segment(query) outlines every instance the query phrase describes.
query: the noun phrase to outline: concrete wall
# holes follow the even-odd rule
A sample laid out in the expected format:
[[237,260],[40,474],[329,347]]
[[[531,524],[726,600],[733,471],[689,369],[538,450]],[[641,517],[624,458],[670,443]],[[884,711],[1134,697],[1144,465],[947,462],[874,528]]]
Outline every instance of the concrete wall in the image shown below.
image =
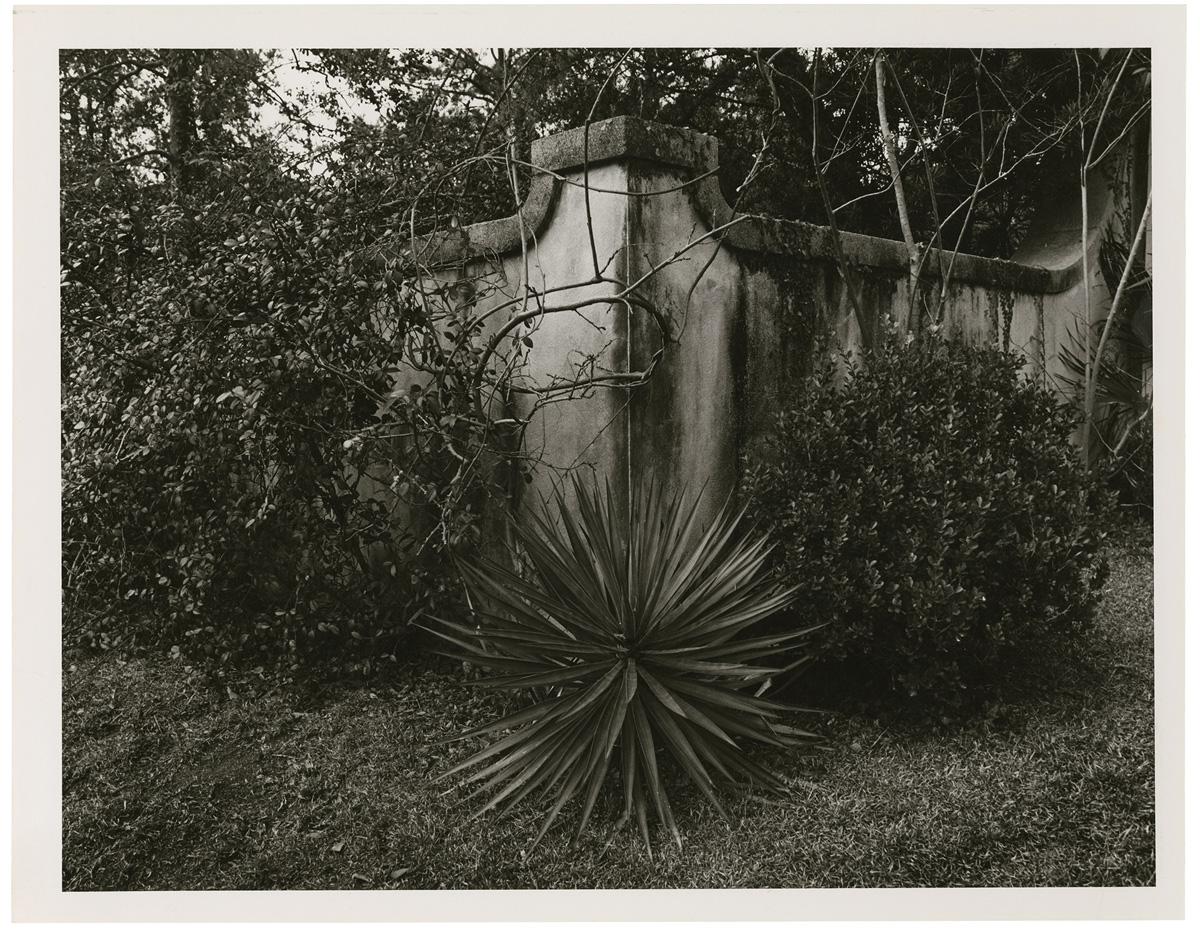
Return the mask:
[[[415,244],[419,260],[474,281],[478,295],[473,314],[510,303],[489,319],[487,330],[494,333],[512,313],[542,304],[549,311],[521,331],[533,345],[507,346],[519,390],[544,391],[576,376],[585,359],[597,374],[643,371],[661,353],[651,379],[637,386],[599,387],[541,408],[527,430],[526,452],[541,463],[524,500],[545,496],[572,467],[594,468],[622,494],[640,477],[655,476],[673,486],[705,492],[707,509],[715,508],[734,488],[744,457],[810,369],[815,341],[830,335],[835,346],[853,349],[863,341],[836,265],[832,232],[825,227],[764,217],[735,217],[718,187],[716,141],[701,133],[620,117],[580,129],[538,140],[532,152],[538,171],[525,204],[516,216],[463,229]],[[1082,314],[1084,288],[1092,289],[1092,319],[1103,318],[1110,296],[1094,259],[1086,282],[1082,273],[1078,195],[1073,191],[1039,217],[1015,261],[933,254],[928,261],[929,287],[937,287],[937,267],[952,269],[944,317],[946,329],[975,341],[1017,349],[1027,357],[1027,373],[1053,388],[1064,373],[1058,354]],[[842,233],[842,247],[854,271],[860,301],[873,327],[907,319],[907,255],[901,242]],[[659,323],[646,310],[604,301],[568,314],[553,310],[583,298],[615,296],[623,286],[644,279],[636,293],[671,321],[671,339],[664,341]],[[1094,256],[1114,209],[1111,184],[1091,184],[1089,252]],[[605,280],[595,282],[587,216],[589,205],[595,250]],[[528,412],[533,395],[517,393],[514,406]]]

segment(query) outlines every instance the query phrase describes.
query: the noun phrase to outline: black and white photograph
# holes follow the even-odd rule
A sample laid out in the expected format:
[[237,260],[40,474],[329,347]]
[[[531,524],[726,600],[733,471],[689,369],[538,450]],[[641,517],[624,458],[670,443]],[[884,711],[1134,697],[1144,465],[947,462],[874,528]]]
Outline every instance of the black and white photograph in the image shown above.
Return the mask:
[[964,32],[961,44],[848,45],[738,46],[563,44],[519,47],[392,45],[401,28],[372,46],[76,45],[57,49],[61,591],[61,892],[1155,888],[1157,884],[1155,519],[1155,437],[1164,431],[1154,392],[1155,56],[1149,47],[1091,47],[1062,34],[1019,46]]

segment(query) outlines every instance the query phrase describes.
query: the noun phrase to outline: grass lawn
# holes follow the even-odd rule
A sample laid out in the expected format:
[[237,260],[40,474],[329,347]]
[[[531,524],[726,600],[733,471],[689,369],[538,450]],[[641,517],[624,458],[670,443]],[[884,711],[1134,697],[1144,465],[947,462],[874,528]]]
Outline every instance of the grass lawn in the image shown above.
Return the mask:
[[169,658],[123,662],[107,657],[68,660],[64,669],[63,886],[69,890],[166,889],[749,887],[1136,885],[1154,883],[1152,559],[1149,537],[1142,531],[1116,547],[1100,623],[1082,656],[1047,661],[1058,676],[1035,675],[980,724],[940,731],[844,715],[822,722],[833,749],[813,756],[762,756],[789,779],[789,794],[774,800],[728,789],[729,824],[720,820],[682,783],[674,788],[682,851],[661,831],[651,860],[632,826],[610,840],[605,830],[620,799],[608,797],[578,850],[568,849],[570,813],[531,854],[523,849],[539,825],[537,809],[470,820],[460,794],[431,781],[467,748],[429,745],[484,719],[490,698],[462,686],[458,675],[413,665],[384,680],[313,691],[277,691],[246,697],[219,691]]

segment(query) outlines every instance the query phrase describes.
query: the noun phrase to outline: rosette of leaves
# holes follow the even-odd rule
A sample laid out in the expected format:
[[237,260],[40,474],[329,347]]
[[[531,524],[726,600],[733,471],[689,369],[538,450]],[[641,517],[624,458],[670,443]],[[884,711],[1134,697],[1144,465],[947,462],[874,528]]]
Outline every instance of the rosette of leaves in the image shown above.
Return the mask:
[[793,651],[817,627],[788,633],[753,633],[751,629],[790,603],[793,593],[773,582],[764,565],[770,547],[765,538],[740,532],[740,516],[726,504],[710,524],[701,523],[698,498],[688,503],[651,485],[633,495],[627,508],[620,507],[607,487],[573,478],[573,502],[560,492],[544,510],[514,525],[528,568],[523,574],[497,562],[481,561],[461,567],[474,604],[475,626],[441,620],[435,632],[458,647],[452,655],[491,671],[480,686],[523,693],[525,706],[454,739],[490,738],[489,744],[446,772],[472,788],[471,799],[487,797],[478,814],[499,807],[505,811],[534,796],[550,806],[533,843],[534,847],[572,799],[582,800],[574,841],[587,826],[607,777],[618,772],[625,802],[616,830],[634,816],[649,851],[648,810],[681,842],[666,789],[664,765],[670,757],[724,817],[716,789],[720,780],[750,783],[772,791],[783,787],[778,777],[745,752],[745,743],[787,748],[813,742],[817,735],[783,723],[789,707],[762,696],[774,679],[808,661],[793,654],[783,668],[767,661]]

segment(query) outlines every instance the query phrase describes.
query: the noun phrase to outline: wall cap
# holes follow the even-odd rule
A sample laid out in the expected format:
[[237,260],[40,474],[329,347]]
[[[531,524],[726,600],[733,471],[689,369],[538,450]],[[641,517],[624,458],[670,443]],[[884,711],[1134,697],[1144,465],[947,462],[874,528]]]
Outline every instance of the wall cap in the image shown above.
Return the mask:
[[[702,175],[686,187],[688,197],[712,229],[732,222],[735,218],[715,175],[719,164],[717,139],[703,132],[626,116],[618,116],[536,139],[531,146],[531,160],[535,171],[528,196],[516,215],[419,237],[414,244],[404,240],[379,250],[378,256],[435,268],[515,252],[545,229],[564,180],[560,177],[591,166],[621,161],[638,164],[642,171],[649,165]],[[952,282],[1037,294],[1064,292],[1081,277],[1082,260],[1062,248],[1039,249],[1032,243],[1021,248],[1016,261],[934,250],[926,261],[923,276],[933,280],[953,261]],[[775,217],[744,214],[720,236],[722,243],[736,250],[824,261],[835,259],[834,233],[829,227]],[[842,249],[852,267],[878,270],[901,277],[908,274],[908,257],[904,244],[896,240],[842,231]],[[1062,206],[1047,204],[1043,212],[1049,213]],[[1102,217],[1096,215],[1092,226],[1098,226]]]
[[715,138],[694,130],[653,122],[630,116],[619,116],[544,137],[533,142],[531,152],[533,165],[550,171],[563,172],[582,169],[586,164],[594,165],[621,160],[641,160],[679,168],[693,168],[702,171],[715,169],[718,165],[718,146]]

